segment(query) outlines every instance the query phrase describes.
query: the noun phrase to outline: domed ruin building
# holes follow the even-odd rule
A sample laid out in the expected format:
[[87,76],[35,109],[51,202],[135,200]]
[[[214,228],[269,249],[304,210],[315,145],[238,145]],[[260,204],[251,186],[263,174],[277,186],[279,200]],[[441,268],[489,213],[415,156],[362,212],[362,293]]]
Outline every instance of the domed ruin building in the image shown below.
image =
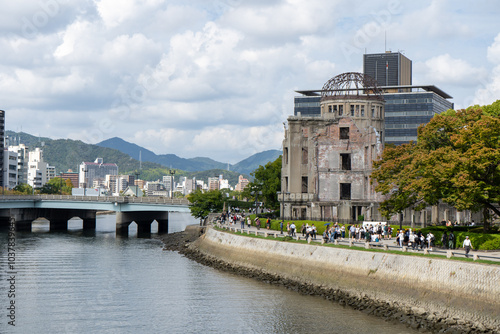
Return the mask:
[[284,219],[302,220],[306,219],[345,222],[358,219],[361,214],[367,220],[378,221],[382,219],[377,209],[382,199],[381,195],[375,192],[370,180],[373,162],[382,153],[384,146],[384,100],[375,80],[369,76],[358,73],[343,73],[329,80],[317,94],[321,94],[320,107],[322,116],[318,117],[299,114],[289,117],[283,143],[282,186],[279,198]]

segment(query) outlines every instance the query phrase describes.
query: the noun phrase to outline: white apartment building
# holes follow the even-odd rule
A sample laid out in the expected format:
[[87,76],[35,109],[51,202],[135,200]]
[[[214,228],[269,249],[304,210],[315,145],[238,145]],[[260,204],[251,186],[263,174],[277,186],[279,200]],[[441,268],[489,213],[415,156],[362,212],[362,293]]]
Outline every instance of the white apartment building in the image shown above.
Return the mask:
[[17,145],[8,147],[8,150],[17,153],[17,184],[27,184],[28,182],[27,173],[28,175],[28,170],[29,152],[28,147],[23,144]]
[[47,164],[43,160],[43,152],[40,148],[36,148],[34,151],[30,151],[29,154],[28,169],[27,182],[31,187],[36,188],[41,188],[47,181]]
[[4,184],[7,189],[13,189],[18,183],[18,161],[17,152],[12,151],[5,149],[3,153],[3,176]]

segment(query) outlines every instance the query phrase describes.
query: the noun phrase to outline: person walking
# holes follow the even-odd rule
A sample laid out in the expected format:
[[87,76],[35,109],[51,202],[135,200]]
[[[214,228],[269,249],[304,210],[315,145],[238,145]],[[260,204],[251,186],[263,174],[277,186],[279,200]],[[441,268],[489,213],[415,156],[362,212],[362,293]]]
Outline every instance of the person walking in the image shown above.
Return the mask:
[[293,221],[290,226],[290,234],[293,238],[295,236],[295,232],[296,226]]
[[455,249],[455,236],[453,232],[454,231],[450,231],[450,233],[448,237],[449,249]]
[[280,223],[280,229],[282,235],[283,233],[284,221],[282,220]]
[[467,235],[466,238],[463,243],[463,247],[465,250],[465,256],[468,258],[470,250],[472,249],[472,245],[471,241]]
[[445,231],[442,236],[441,239],[442,244],[445,249],[449,248],[448,247],[448,236],[446,232],[447,231]]

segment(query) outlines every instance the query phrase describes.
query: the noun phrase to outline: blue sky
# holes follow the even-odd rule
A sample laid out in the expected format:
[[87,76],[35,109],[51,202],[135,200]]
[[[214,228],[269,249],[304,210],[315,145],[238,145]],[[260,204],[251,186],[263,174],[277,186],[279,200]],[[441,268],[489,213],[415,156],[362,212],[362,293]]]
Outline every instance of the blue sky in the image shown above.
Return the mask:
[[489,104],[500,98],[500,8],[497,1],[427,1],[221,0],[209,1],[141,0],[25,0],[2,4],[0,27],[0,102],[0,108],[6,110],[6,129],[54,138],[69,138],[94,143],[116,136],[145,147],[159,154],[172,153],[185,157],[207,156],[220,161],[233,163],[263,150],[280,149],[283,136],[283,123],[293,112],[293,96],[296,89],[320,89],[328,79],[343,72],[362,71],[363,52],[378,53],[385,49],[402,52],[413,61],[413,84],[434,84],[451,95],[457,109],[474,104]]

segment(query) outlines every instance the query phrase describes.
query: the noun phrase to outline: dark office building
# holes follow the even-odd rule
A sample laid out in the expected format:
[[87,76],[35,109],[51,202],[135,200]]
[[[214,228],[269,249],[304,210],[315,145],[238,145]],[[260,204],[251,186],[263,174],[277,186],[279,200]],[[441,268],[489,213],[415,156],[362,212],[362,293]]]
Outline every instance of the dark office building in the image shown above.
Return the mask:
[[[386,102],[385,109],[385,143],[398,145],[404,143],[417,140],[417,129],[419,125],[428,123],[435,114],[439,114],[444,111],[455,108],[453,103],[449,101],[452,97],[436,87],[431,85],[425,86],[396,86],[380,87],[384,92],[382,95]],[[321,117],[321,112],[320,107],[321,91],[309,90],[296,92],[302,95],[294,97],[294,115],[305,117]]]
[[412,85],[412,61],[399,52],[391,53],[393,52],[384,52],[386,53],[368,54],[363,54],[363,73],[375,79],[379,86],[393,86]]
[[417,130],[418,126],[428,123],[435,114],[439,114],[449,109],[454,109],[454,104],[447,99],[453,98],[434,86],[404,86],[398,89],[405,90],[410,90],[397,93],[387,93],[387,91],[394,91],[397,87],[381,87],[385,92],[383,96],[386,102],[385,109],[385,143],[398,145],[417,140]]
[[[417,129],[419,125],[428,123],[433,116],[454,107],[453,103],[449,101],[452,97],[433,85],[412,85],[412,61],[399,52],[385,52],[387,53],[369,54],[363,55],[363,62],[364,74],[375,78],[383,92],[382,97],[386,100],[385,111],[385,144],[399,144],[417,140]],[[294,115],[305,117],[321,117],[321,112],[320,108],[321,90],[302,90],[296,92],[301,95],[294,98]]]

